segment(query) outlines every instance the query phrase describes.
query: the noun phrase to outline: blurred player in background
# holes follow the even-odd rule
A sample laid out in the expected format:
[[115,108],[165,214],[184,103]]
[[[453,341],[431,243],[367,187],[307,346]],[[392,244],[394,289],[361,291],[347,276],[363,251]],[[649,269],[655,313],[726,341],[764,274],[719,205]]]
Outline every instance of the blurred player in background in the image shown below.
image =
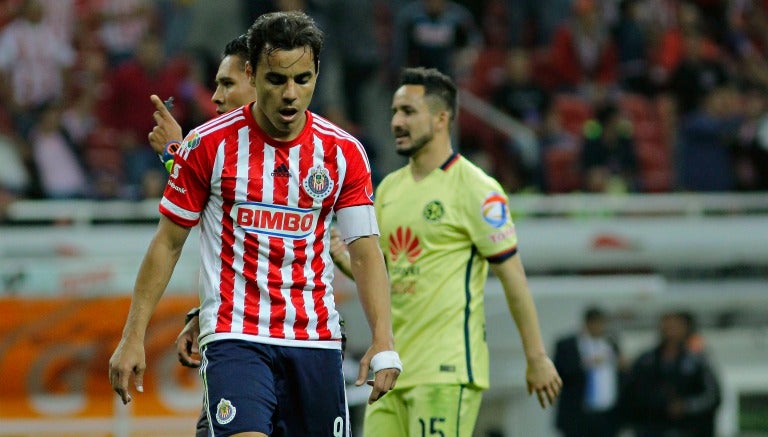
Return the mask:
[[[368,406],[364,426],[365,436],[397,436],[434,434],[472,436],[481,402],[482,390],[489,388],[489,359],[485,333],[483,290],[489,266],[502,283],[510,310],[519,331],[527,362],[526,377],[529,393],[535,392],[543,409],[552,404],[560,391],[562,382],[543,345],[537,315],[517,248],[517,240],[504,192],[498,183],[453,150],[450,139],[450,129],[457,110],[456,86],[450,78],[434,69],[410,68],[403,71],[400,85],[393,97],[391,126],[398,154],[409,158],[409,164],[385,177],[377,189],[375,207],[381,230],[380,243],[386,258],[391,285],[393,329],[405,371],[399,379],[397,388],[376,403]],[[349,270],[342,249],[332,248],[341,271]]]
[[131,374],[141,392],[145,362],[143,340],[149,319],[171,275],[191,226],[202,221],[201,368],[211,431],[216,435],[260,436],[274,433],[292,435],[347,434],[349,427],[341,363],[341,331],[332,293],[333,268],[328,247],[330,222],[334,212],[352,260],[351,264],[364,310],[372,330],[372,344],[362,359],[357,384],[364,383],[370,367],[374,374],[371,403],[393,388],[402,366],[393,348],[387,276],[377,240],[378,230],[372,206],[370,167],[361,145],[353,137],[307,110],[315,87],[322,34],[311,18],[300,12],[260,15],[248,32],[250,83],[256,88],[257,102],[230,112],[191,131],[175,156],[170,179],[160,206],[162,214],[158,230],[139,271],[131,307],[121,341],[110,361],[110,382],[125,404],[132,400],[127,388]]

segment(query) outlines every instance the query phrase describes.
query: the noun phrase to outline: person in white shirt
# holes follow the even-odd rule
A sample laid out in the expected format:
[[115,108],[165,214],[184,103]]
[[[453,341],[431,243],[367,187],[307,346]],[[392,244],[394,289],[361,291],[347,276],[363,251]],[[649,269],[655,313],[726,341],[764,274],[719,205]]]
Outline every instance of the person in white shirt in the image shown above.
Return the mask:
[[621,354],[618,344],[606,335],[606,316],[601,308],[591,307],[584,312],[583,327],[579,332],[561,338],[557,343],[554,358],[554,362],[563,380],[563,388],[557,408],[556,426],[565,437],[611,437],[617,435],[621,426],[618,408],[620,375],[625,367],[625,361]]

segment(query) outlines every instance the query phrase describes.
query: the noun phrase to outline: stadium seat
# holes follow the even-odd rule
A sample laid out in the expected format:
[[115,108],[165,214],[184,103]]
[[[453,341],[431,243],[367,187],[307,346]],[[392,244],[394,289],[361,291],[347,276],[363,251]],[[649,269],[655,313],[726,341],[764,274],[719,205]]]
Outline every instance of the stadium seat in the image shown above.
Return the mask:
[[583,125],[593,114],[593,108],[584,100],[576,96],[568,94],[557,94],[554,100],[554,107],[559,116],[562,125],[565,130],[577,136],[581,136]]
[[546,189],[547,193],[567,193],[576,191],[580,189],[582,184],[579,160],[580,160],[580,150],[577,148],[551,148],[544,152],[543,166]]
[[646,141],[638,140],[635,144],[641,183],[643,191],[655,193],[671,191],[673,184],[673,175],[671,153],[664,142],[660,141]]

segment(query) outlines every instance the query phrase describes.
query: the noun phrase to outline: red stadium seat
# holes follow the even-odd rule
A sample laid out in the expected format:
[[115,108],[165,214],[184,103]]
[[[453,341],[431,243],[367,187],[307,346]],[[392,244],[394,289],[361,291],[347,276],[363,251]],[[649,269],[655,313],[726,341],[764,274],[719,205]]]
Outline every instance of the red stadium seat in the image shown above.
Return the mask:
[[558,94],[554,100],[554,109],[558,114],[562,125],[565,130],[577,136],[581,136],[584,123],[593,116],[593,108],[585,101],[579,97],[567,94]]
[[579,160],[580,158],[580,150],[576,148],[553,148],[547,150],[544,154],[543,160],[545,184],[548,193],[567,193],[579,190],[582,184]]

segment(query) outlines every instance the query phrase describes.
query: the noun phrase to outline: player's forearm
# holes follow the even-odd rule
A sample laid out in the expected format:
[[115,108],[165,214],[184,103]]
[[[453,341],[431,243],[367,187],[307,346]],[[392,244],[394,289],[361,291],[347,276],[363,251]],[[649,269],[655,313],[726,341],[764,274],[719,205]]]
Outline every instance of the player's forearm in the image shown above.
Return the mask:
[[382,254],[375,235],[354,241],[349,248],[350,258],[350,269],[356,283],[361,303],[372,333],[373,343],[389,350],[394,350],[394,344],[391,321],[391,311],[389,283]]
[[507,294],[508,305],[520,335],[521,340],[527,361],[547,356],[541,335],[539,322],[536,309],[528,289],[526,289],[514,292],[511,297]]
[[529,360],[546,356],[546,352],[541,335],[537,311],[528,286],[524,271],[518,254],[498,265],[492,265],[492,269],[502,283],[509,309],[518,330],[526,357]]
[[133,295],[129,312],[123,332],[123,338],[133,338],[143,341],[149,321],[172,275],[175,266],[180,256],[183,243],[179,244],[158,232],[153,239],[142,262],[135,282]]

